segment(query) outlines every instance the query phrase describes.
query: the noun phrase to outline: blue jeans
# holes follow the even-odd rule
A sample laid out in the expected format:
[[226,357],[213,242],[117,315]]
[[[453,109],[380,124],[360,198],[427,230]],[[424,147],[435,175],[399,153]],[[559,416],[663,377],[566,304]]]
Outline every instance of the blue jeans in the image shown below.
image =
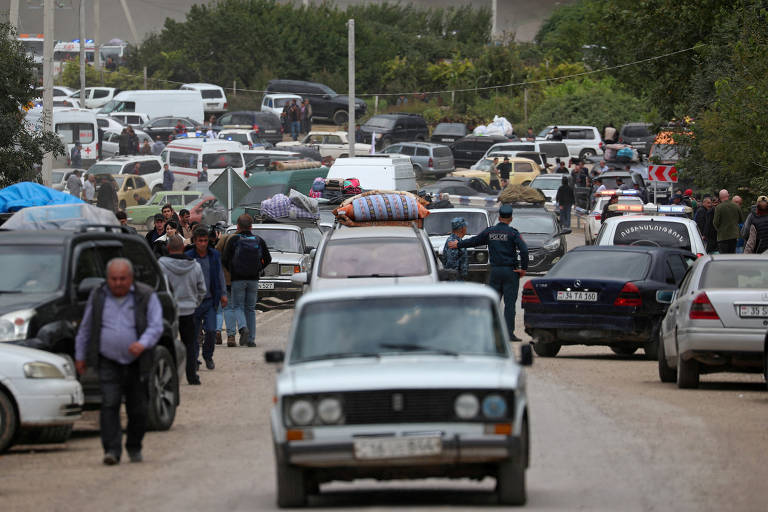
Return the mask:
[[258,296],[258,280],[241,280],[237,281],[232,281],[231,287],[232,293],[232,301],[236,314],[240,314],[244,315],[245,323],[249,332],[249,337],[248,342],[253,343],[255,339],[256,321],[255,309]]
[[516,304],[519,288],[519,274],[510,266],[491,266],[490,281],[489,285],[495,290],[504,301],[504,314],[509,336],[514,335],[515,327]]
[[[215,333],[216,329],[216,308],[211,297],[204,299],[194,312],[195,328],[195,343],[197,343],[201,329],[205,329],[205,336],[202,349],[203,358],[206,360],[212,359],[214,351],[216,337]],[[197,353],[196,346],[194,352]]]
[[230,285],[227,290],[228,303],[226,307],[219,310],[220,312],[217,318],[217,326],[219,331],[222,329],[223,321],[226,325],[226,331],[228,336],[234,336],[239,328],[246,326],[246,321],[244,311],[234,308],[234,301]]
[[291,132],[291,136],[294,141],[296,141],[300,132],[300,121],[292,121],[290,124]]
[[564,228],[571,228],[571,208],[570,204],[569,206],[560,206],[559,214],[561,227]]

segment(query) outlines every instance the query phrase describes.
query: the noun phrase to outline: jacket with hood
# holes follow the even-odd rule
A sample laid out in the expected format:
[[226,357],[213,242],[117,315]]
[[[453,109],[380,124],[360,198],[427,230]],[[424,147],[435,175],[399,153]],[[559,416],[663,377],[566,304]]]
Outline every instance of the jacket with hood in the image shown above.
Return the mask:
[[186,316],[191,315],[203,300],[207,292],[204,276],[200,264],[188,256],[175,254],[168,256],[162,256],[158,261],[170,283],[177,303],[179,316]]

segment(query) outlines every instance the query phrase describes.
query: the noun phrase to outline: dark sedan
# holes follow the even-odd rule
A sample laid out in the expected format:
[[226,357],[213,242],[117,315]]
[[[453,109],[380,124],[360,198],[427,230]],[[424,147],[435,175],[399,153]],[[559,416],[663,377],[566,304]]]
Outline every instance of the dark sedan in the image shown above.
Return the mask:
[[427,193],[434,195],[445,193],[454,195],[469,196],[497,195],[498,191],[492,190],[487,183],[478,178],[456,177],[446,177],[438,180],[434,183],[423,188]]
[[170,135],[174,135],[177,124],[181,121],[188,133],[194,133],[202,128],[201,124],[191,119],[182,117],[169,117],[158,117],[151,120],[141,126],[141,130],[148,134],[154,140],[168,141]]
[[451,144],[466,136],[468,132],[467,127],[464,123],[439,123],[434,129],[430,138],[430,142],[444,144]]
[[565,235],[571,233],[571,229],[561,227],[558,218],[552,213],[544,208],[533,207],[529,208],[515,208],[512,222],[512,226],[520,232],[529,248],[529,260],[528,273],[542,273],[547,271],[561,259],[567,251],[567,244]]
[[523,285],[522,302],[525,330],[534,340],[534,349],[539,356],[554,357],[563,345],[608,345],[616,354],[630,355],[642,346],[648,359],[657,359],[659,327],[668,305],[658,300],[657,292],[676,290],[685,275],[688,267],[696,258],[695,254],[677,249],[650,247],[589,246],[577,248],[567,254],[544,277],[529,280]]

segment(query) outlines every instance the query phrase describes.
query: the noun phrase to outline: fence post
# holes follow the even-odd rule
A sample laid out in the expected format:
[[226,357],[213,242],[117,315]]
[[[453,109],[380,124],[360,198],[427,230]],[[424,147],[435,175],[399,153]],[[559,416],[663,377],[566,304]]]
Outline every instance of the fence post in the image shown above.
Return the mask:
[[233,83],[233,96],[237,97],[236,96],[236,80],[234,80]]

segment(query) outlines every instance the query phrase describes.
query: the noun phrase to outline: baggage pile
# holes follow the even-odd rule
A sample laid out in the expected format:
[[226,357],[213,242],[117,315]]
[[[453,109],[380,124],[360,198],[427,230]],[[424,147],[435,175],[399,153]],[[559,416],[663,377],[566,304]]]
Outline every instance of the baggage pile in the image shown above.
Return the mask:
[[415,222],[418,227],[422,227],[424,218],[429,215],[429,211],[418,197],[411,193],[398,191],[369,191],[347,199],[337,208],[332,211],[339,223],[348,226],[408,226]]
[[306,196],[297,191],[292,189],[287,196],[283,194],[277,194],[261,202],[260,209],[260,213],[262,218],[278,220],[297,219],[302,219],[315,220],[319,219],[318,200]]
[[539,204],[544,205],[546,202],[546,197],[540,190],[525,186],[519,185],[509,185],[499,193],[498,201],[505,204],[520,204],[524,203],[531,204]]
[[360,181],[356,178],[338,179],[327,179],[319,177],[314,181],[310,191],[310,197],[317,198],[325,198],[331,200],[337,199],[345,196],[356,195],[362,193],[362,189],[360,185]]

